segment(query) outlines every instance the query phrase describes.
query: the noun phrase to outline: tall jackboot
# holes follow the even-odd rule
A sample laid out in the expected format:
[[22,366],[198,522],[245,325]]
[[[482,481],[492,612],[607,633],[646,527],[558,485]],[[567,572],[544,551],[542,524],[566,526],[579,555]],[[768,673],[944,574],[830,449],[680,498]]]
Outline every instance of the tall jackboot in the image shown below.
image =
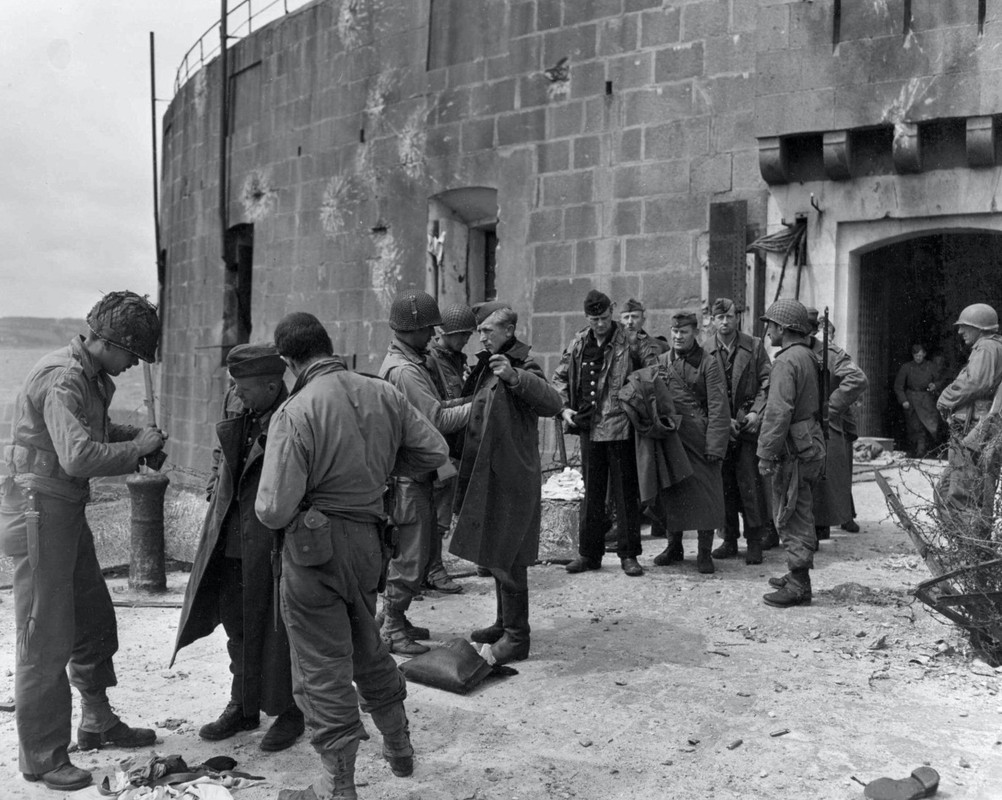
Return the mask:
[[409,725],[403,702],[399,701],[388,706],[373,710],[371,714],[374,723],[383,737],[382,755],[389,765],[394,775],[398,777],[408,777],[413,773],[414,763],[414,752],[409,735]]
[[529,658],[530,638],[528,591],[518,592],[509,592],[501,589],[503,632],[502,638],[491,646],[491,652],[498,665]]
[[745,563],[748,565],[757,565],[763,563],[763,549],[762,545],[763,527],[754,527],[746,530],[746,554]]
[[355,765],[359,742],[357,738],[340,750],[326,750],[321,752],[323,775],[310,786],[301,790],[281,789],[277,800],[358,800],[354,779]]
[[495,578],[496,604],[496,620],[490,626],[472,631],[470,638],[474,642],[480,643],[493,644],[500,640],[504,633],[504,628],[502,614],[502,593],[500,582]]
[[407,621],[403,610],[392,608],[387,603],[384,607],[384,619],[380,633],[382,638],[388,645],[391,653],[408,656],[415,656],[429,651],[430,648],[415,641],[407,629]]
[[711,574],[715,572],[715,567],[713,563],[711,552],[714,534],[714,530],[698,530],[697,571],[702,574]]
[[669,531],[667,534],[667,545],[665,549],[653,559],[654,566],[667,566],[684,560],[684,554],[682,542],[683,531]]

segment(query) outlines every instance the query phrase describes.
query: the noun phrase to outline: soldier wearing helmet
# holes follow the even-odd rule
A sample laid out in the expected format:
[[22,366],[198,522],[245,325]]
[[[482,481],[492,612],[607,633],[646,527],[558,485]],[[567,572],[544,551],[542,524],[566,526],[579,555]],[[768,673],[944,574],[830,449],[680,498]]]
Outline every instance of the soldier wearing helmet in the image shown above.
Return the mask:
[[[443,313],[437,340],[432,342],[428,356],[428,363],[444,398],[451,401],[459,400],[462,396],[463,385],[468,372],[467,361],[464,349],[477,324],[477,319],[473,309],[465,305],[457,304],[450,307]],[[426,588],[450,594],[461,593],[463,587],[452,579],[442,562],[442,540],[451,526],[453,500],[456,481],[454,476],[435,483],[435,497],[437,536],[432,536],[431,546],[423,584]],[[461,443],[461,432],[447,437],[455,462]]]
[[780,299],[773,303],[762,318],[767,324],[766,332],[774,346],[781,347],[773,361],[769,389],[760,427],[757,453],[760,472],[770,485],[775,523],[787,555],[788,575],[768,581],[778,590],[764,596],[765,603],[776,608],[810,604],[812,597],[810,574],[817,545],[813,514],[813,494],[824,464],[825,446],[820,420],[819,372],[820,364],[808,341],[811,328],[807,309],[795,299]]
[[59,790],[74,790],[91,784],[91,773],[73,765],[69,758],[72,708],[70,684],[81,694],[81,719],[76,738],[80,749],[148,746],[155,742],[154,730],[127,726],[112,710],[105,689],[116,684],[112,658],[117,649],[116,615],[95,554],[94,540],[85,515],[90,478],[134,473],[144,458],[162,448],[166,436],[161,430],[116,424],[109,419],[108,408],[116,387],[111,379],[143,360],[153,362],[161,328],[155,307],[133,292],[112,292],[100,300],[86,317],[90,332],[40,360],[28,375],[16,401],[12,427],[12,444],[3,449],[8,473],[0,488],[0,542],[5,555],[13,557],[15,610],[18,646],[15,680],[15,700],[20,752],[19,767],[26,779]]
[[[412,626],[405,613],[415,596],[420,592],[436,527],[436,513],[434,495],[435,480],[449,477],[449,471],[396,475],[394,495],[394,518],[399,532],[399,553],[391,562],[388,570],[381,623],[382,634],[392,652],[403,655],[416,655],[429,650],[417,640],[429,638],[428,628]],[[408,291],[397,296],[391,306],[389,323],[394,335],[378,374],[391,383],[444,435],[459,431],[469,422],[470,402],[456,404],[448,401],[435,378],[434,368],[428,362],[428,348],[436,325],[443,324],[437,301],[424,291]]]
[[937,409],[950,426],[949,466],[940,477],[938,497],[941,512],[965,528],[982,529],[980,510],[983,500],[991,503],[991,498],[982,498],[985,482],[974,461],[970,445],[979,443],[961,441],[980,421],[988,416],[993,400],[1002,380],[1002,338],[998,333],[998,315],[990,305],[979,303],[964,308],[955,324],[961,337],[971,350],[967,363],[951,384],[942,391],[937,401]]

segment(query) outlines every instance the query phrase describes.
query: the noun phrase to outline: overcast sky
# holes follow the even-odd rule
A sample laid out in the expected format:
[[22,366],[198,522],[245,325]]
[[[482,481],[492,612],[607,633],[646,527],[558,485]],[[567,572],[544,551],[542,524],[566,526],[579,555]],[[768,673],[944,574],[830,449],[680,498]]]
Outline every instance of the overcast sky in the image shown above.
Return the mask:
[[[155,240],[153,219],[150,100],[149,31],[155,32],[157,97],[171,99],[175,73],[184,53],[219,18],[220,0],[27,0],[4,3],[0,58],[0,316],[83,317],[103,292],[128,289],[156,298]],[[267,6],[268,0],[252,0],[255,8]],[[168,103],[158,103],[158,133],[159,119]],[[288,0],[290,9],[302,4],[301,0]],[[211,35],[211,44],[218,44],[218,34]],[[231,10],[240,0],[229,0]],[[282,1],[272,13],[281,13]]]

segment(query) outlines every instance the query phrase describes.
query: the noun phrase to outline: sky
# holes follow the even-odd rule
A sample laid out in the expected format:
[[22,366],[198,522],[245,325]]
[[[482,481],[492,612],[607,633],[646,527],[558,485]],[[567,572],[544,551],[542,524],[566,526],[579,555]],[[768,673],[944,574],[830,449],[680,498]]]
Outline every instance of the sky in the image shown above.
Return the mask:
[[[219,19],[220,0],[25,0],[4,3],[0,62],[0,316],[83,317],[104,292],[128,289],[157,300],[150,97],[149,32],[155,33],[157,98],[157,124],[159,152],[160,119],[173,95],[175,73],[186,51]],[[252,0],[254,9],[265,8],[272,0]],[[281,13],[282,1],[264,17]],[[218,32],[211,33],[207,41],[218,45]],[[229,0],[231,10],[241,1]],[[288,1],[290,9],[303,3]]]

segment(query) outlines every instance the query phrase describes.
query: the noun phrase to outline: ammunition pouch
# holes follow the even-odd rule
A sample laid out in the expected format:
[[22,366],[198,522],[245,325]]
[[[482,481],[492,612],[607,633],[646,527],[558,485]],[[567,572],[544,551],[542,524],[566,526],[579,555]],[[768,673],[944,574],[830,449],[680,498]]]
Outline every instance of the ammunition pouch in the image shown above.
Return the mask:
[[324,513],[312,506],[307,511],[299,513],[285,529],[286,542],[292,561],[299,566],[310,567],[327,563],[333,556],[333,547],[330,520]]

